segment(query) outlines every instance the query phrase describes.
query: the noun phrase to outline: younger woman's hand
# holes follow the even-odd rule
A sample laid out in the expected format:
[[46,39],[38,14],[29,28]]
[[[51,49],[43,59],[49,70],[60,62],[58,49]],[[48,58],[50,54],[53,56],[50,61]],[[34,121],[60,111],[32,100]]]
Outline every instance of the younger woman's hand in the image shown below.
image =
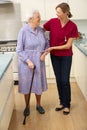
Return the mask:
[[53,49],[53,47],[49,47],[49,48],[45,50],[46,52],[50,53]]

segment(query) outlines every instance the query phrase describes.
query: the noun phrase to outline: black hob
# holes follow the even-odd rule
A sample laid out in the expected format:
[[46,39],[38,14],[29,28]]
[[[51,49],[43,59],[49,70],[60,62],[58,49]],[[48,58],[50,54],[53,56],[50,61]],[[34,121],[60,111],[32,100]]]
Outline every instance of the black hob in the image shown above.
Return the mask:
[[0,40],[0,44],[6,44],[11,42],[12,43],[17,42],[17,40]]
[[2,40],[4,41],[0,41],[0,52],[15,52],[16,50],[17,40],[4,40],[6,41]]

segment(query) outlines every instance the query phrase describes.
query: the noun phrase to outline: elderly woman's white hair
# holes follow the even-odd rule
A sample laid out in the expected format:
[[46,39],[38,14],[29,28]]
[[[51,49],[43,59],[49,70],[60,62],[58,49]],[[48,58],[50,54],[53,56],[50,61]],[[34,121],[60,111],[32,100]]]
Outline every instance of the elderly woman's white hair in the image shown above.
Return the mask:
[[26,16],[26,22],[30,21],[28,20],[30,19],[35,15],[33,14],[39,13],[40,14],[39,10],[33,10],[29,12]]

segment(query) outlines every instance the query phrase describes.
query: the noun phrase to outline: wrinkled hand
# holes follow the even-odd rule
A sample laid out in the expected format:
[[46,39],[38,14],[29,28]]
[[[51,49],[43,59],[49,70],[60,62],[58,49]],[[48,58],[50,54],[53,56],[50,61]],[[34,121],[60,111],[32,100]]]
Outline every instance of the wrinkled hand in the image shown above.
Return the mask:
[[34,69],[34,65],[32,61],[28,60],[30,61],[27,61],[28,66],[30,69]]
[[44,61],[45,59],[45,55],[42,54],[40,58],[41,61]]
[[41,55],[40,60],[43,61],[45,60],[45,56],[49,53],[47,51],[45,52]]

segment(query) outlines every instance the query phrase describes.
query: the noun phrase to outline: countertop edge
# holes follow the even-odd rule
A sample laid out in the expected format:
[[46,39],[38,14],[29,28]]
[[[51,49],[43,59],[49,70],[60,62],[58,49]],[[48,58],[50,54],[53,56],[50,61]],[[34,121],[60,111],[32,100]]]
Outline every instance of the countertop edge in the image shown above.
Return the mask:
[[[0,80],[1,80],[3,76],[11,62],[13,57],[13,54],[8,54],[7,55],[11,56],[10,57],[10,58],[6,66],[3,70],[3,71],[0,76]],[[7,56],[6,55],[6,54],[0,54],[3,55]]]
[[[82,47],[79,45],[79,43],[75,42],[74,41],[74,45],[86,56],[87,56],[87,50],[86,50]],[[83,43],[81,43],[81,44],[85,44]]]

